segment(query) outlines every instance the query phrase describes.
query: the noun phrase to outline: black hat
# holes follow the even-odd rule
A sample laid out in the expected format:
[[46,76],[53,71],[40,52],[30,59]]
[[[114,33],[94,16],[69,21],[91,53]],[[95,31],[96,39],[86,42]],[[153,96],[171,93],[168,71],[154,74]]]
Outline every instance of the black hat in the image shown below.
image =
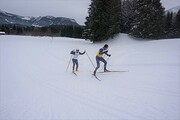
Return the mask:
[[108,48],[109,47],[107,43],[106,45],[105,43],[104,48]]

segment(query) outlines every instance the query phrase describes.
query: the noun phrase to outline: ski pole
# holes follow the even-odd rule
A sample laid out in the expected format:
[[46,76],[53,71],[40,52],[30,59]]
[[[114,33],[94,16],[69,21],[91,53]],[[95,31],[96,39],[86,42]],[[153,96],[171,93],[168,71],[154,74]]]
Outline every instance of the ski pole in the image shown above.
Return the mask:
[[72,54],[71,56],[66,70],[66,73],[68,69],[72,58]]
[[110,57],[108,56],[107,60],[105,61],[108,61]]
[[86,54],[88,57],[94,68],[95,68],[95,66],[92,61],[88,54],[87,55],[87,50],[86,53]]

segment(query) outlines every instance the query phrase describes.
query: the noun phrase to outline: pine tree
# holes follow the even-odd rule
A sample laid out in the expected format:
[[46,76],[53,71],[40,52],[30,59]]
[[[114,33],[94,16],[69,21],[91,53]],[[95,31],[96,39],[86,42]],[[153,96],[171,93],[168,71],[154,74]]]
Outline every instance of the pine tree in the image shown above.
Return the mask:
[[89,9],[89,15],[86,19],[88,20],[85,23],[86,26],[84,31],[85,31],[84,35],[85,39],[89,39],[94,42],[98,41],[102,41],[102,40],[106,39],[106,34],[108,30],[107,22],[106,19],[108,16],[107,12],[105,8],[106,4],[106,0],[92,0],[92,2]]
[[92,31],[91,26],[92,23],[90,22],[94,19],[92,19],[93,15],[94,14],[96,9],[95,8],[95,1],[93,0],[91,0],[91,4],[88,10],[89,17],[88,15],[86,18],[86,20],[84,30],[82,37],[86,39],[86,40],[89,39],[92,41],[90,37]]
[[128,33],[130,32],[131,26],[133,21],[135,17],[134,10],[135,12],[135,5],[136,7],[135,3],[136,4],[135,0],[124,0],[122,3],[122,21],[121,25],[122,23],[121,32]]
[[165,18],[164,32],[165,36],[167,37],[171,36],[173,29],[172,31],[173,27],[173,12],[168,12]]
[[132,24],[131,33],[133,36],[143,38],[157,39],[161,37],[163,25],[164,13],[164,9],[161,4],[160,0],[138,0],[136,1],[135,14],[135,18]]
[[174,28],[174,33],[176,37],[180,37],[180,10],[179,10],[176,15],[175,19]]
[[88,39],[94,42],[106,40],[111,37],[112,37],[116,34],[120,32],[120,19],[121,15],[120,12],[121,2],[120,0],[91,0],[91,4],[88,12],[90,16],[86,17],[85,27],[84,31],[83,36],[85,39]]
[[122,25],[121,26],[122,21],[121,4],[121,0],[110,0],[108,4],[108,9],[107,7],[109,14],[108,12],[109,16],[109,19],[108,17],[109,23],[109,29],[107,35],[108,33],[108,38],[111,38],[109,37],[113,38],[114,36],[115,35],[119,33],[120,33],[121,29],[120,29]]

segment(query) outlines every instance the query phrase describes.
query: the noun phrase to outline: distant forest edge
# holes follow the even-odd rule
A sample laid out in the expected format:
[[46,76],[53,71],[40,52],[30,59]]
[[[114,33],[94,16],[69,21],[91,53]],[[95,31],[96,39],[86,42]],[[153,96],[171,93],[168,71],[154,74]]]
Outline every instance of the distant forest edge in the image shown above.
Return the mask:
[[[48,17],[41,19],[35,23],[46,23],[44,27],[30,26],[25,26],[12,22],[14,24],[0,24],[0,31],[4,32],[11,35],[21,35],[44,36],[68,37],[75,38],[81,38],[89,40],[95,42],[107,40],[111,38],[120,33],[126,33],[137,38],[150,39],[159,39],[176,38],[180,38],[180,6],[178,7],[176,12],[170,11],[165,11],[165,9],[162,5],[160,0],[109,0],[111,1],[103,0],[91,0],[91,4],[88,10],[88,14],[89,14],[86,18],[85,24],[84,26],[77,24],[74,20],[68,19],[64,19],[70,22],[67,24],[55,21],[53,22],[59,24],[53,24],[47,25],[48,21],[52,21],[52,19]],[[7,22],[8,21],[5,17],[1,17]],[[8,17],[6,18],[10,17],[3,13],[1,14]],[[18,22],[22,24],[22,21]],[[19,17],[17,17],[19,21]],[[38,24],[37,25],[41,26]]]
[[83,28],[85,27],[78,25],[54,25],[42,27],[28,26],[15,25],[9,24],[5,24],[7,25],[0,25],[0,31],[2,31],[9,35],[20,35],[37,36],[46,36],[59,37],[63,37],[78,38],[82,38]]
[[[5,34],[10,35],[22,35],[35,36],[39,36],[64,37],[76,38],[80,38],[84,39],[83,34],[85,30],[85,26],[79,25],[53,25],[42,27],[31,26],[27,26],[8,24],[4,24],[0,25],[0,31],[5,32]],[[161,26],[163,31],[159,39],[178,38],[180,38],[180,9],[177,13],[169,12],[165,13],[164,16],[163,25]],[[131,24],[131,17],[129,17],[124,16],[129,14],[127,14],[123,15],[122,13],[122,22],[120,28],[120,33],[125,33],[130,34]],[[133,16],[132,14],[129,16]]]

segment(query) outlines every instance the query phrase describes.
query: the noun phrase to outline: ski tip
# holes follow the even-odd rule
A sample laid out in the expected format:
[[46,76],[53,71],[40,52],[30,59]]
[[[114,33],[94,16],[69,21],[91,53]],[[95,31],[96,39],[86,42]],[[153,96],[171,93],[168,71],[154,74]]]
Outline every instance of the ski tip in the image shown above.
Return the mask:
[[97,74],[92,74],[92,76],[94,76],[97,80],[102,81],[95,75]]
[[72,72],[73,74],[77,76],[78,75],[74,72]]

